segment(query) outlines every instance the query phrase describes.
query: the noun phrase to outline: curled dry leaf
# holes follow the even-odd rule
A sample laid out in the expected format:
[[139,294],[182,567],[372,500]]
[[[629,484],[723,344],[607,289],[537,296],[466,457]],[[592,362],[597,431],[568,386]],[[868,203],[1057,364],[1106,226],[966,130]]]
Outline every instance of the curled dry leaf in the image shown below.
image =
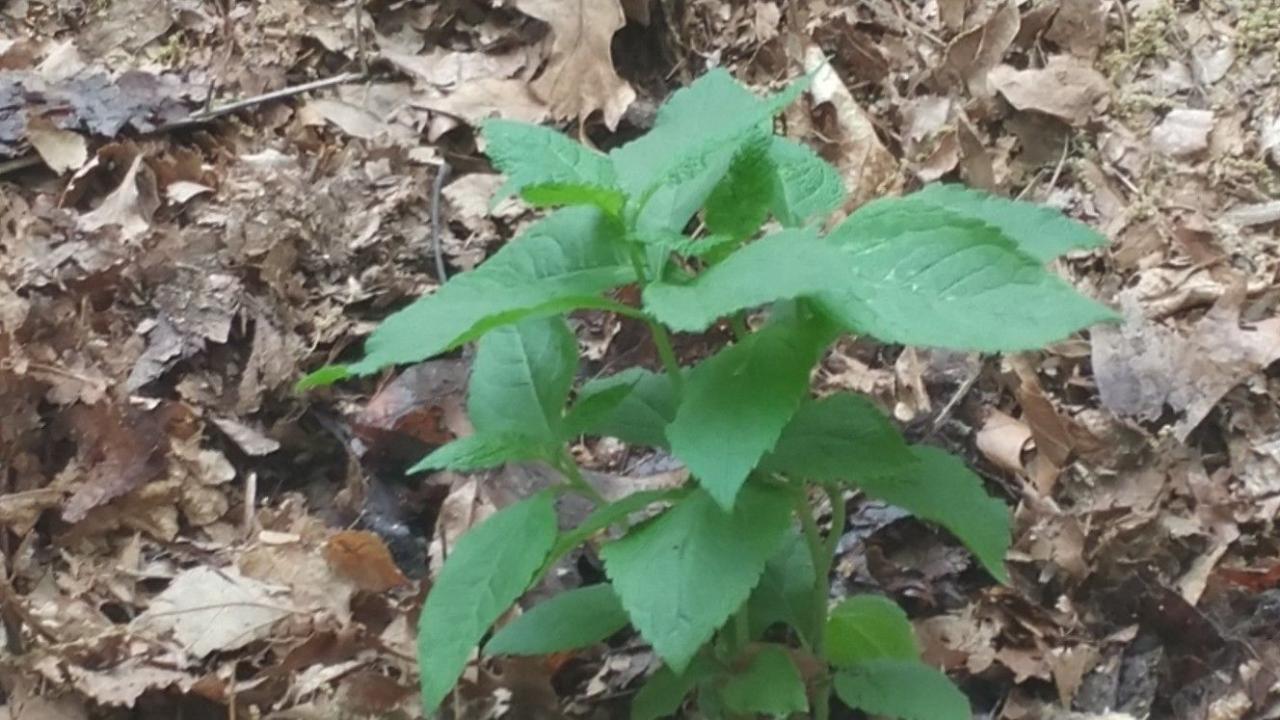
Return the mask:
[[518,10],[549,24],[554,37],[547,65],[532,85],[533,92],[548,105],[556,118],[585,120],[591,113],[600,110],[607,128],[615,129],[623,114],[636,96],[630,85],[616,73],[611,54],[612,37],[626,22],[619,0],[516,0]]
[[1033,436],[1032,430],[1023,422],[997,410],[992,410],[984,422],[975,439],[978,448],[988,460],[1005,470],[1020,475],[1025,471],[1022,460],[1022,455]]
[[79,217],[79,225],[82,230],[93,231],[109,226],[119,226],[122,239],[132,239],[149,230],[155,212],[160,204],[154,176],[143,162],[143,155],[135,157],[121,184],[95,209]]
[[971,92],[978,96],[990,96],[987,75],[1000,61],[1018,33],[1021,19],[1015,3],[1009,0],[1003,3],[985,22],[957,36],[947,47],[944,64],[947,69],[961,78],[968,86]]
[[343,531],[331,536],[324,548],[324,556],[337,575],[350,580],[359,588],[371,592],[383,592],[407,584],[408,580],[396,565],[387,547],[376,533],[365,531]]
[[834,111],[833,128],[822,127],[822,134],[836,143],[838,150],[834,161],[850,194],[844,209],[850,211],[872,199],[895,189],[900,180],[897,161],[879,139],[871,116],[859,105],[818,46],[811,45],[805,51],[804,64],[806,72],[814,73],[810,91],[815,105],[829,104]]
[[1032,110],[1056,117],[1076,126],[1081,126],[1090,121],[1107,100],[1110,92],[1110,85],[1106,78],[1085,62],[1069,56],[1052,56],[1044,68],[1019,70],[1009,65],[1000,65],[991,70],[989,77],[992,86],[1018,110]]

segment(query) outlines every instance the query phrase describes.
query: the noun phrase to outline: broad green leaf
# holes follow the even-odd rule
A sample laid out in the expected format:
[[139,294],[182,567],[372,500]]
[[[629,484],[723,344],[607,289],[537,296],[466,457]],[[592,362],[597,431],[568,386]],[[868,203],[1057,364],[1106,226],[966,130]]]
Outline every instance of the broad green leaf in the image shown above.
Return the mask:
[[971,551],[987,571],[1001,582],[1009,582],[1003,560],[1009,546],[1011,533],[1009,511],[1005,504],[987,494],[979,477],[966,467],[962,460],[941,450],[924,446],[913,446],[911,450],[917,463],[905,466],[896,474],[850,476],[846,479],[871,496],[907,510],[917,517],[934,522],[948,529]]
[[761,461],[760,469],[810,480],[827,481],[868,476],[890,475],[895,477],[915,462],[911,449],[888,419],[867,398],[849,393],[840,393],[818,400],[809,400],[802,404],[785,428],[772,452]]
[[557,541],[550,555],[551,560],[557,559],[579,545],[598,532],[609,526],[622,521],[630,515],[658,502],[675,502],[690,492],[686,487],[667,490],[655,490],[639,491],[596,509],[577,527],[563,534]]
[[849,287],[854,276],[848,255],[835,246],[819,240],[812,229],[797,229],[775,233],[743,247],[687,284],[651,283],[643,293],[645,307],[654,317],[674,330],[694,332],[704,330],[722,316],[775,301],[816,294],[834,287]]
[[804,144],[775,136],[769,148],[769,156],[775,168],[771,209],[778,221],[787,228],[801,226],[812,220],[825,218],[843,202],[845,193],[842,180],[833,167]]
[[966,218],[980,221],[998,228],[1023,252],[1042,262],[1047,262],[1071,250],[1097,248],[1106,244],[1106,237],[1087,225],[1069,218],[1057,210],[1033,203],[1012,200],[954,184],[932,184],[905,198],[942,208]]
[[898,605],[883,597],[872,595],[861,595],[846,599],[830,611],[825,627],[823,648],[825,657],[835,666],[848,667],[864,661],[881,659],[918,660],[919,650],[911,623]]
[[295,386],[295,392],[301,392],[318,387],[323,387],[348,378],[351,374],[345,366],[337,365],[326,365],[310,373],[301,379]]
[[549,128],[530,124],[491,118],[482,124],[482,134],[486,143],[486,153],[498,169],[509,177],[495,195],[494,203],[516,192],[535,205],[586,204],[596,205],[610,214],[618,215],[625,199],[618,187],[612,163],[609,158]]
[[648,524],[632,529],[626,536],[605,546],[601,552],[607,573],[633,624],[661,658],[677,672],[682,671],[709,638],[747,598],[763,572],[767,560],[779,549],[790,523],[791,505],[787,491],[770,486],[752,484],[745,487],[731,512],[725,512],[706,492],[694,492]]
[[492,331],[480,339],[471,372],[467,404],[468,413],[477,433],[523,436],[551,445],[561,441],[562,412],[571,387],[578,361],[576,340],[563,317],[530,318]]
[[430,716],[449,692],[465,667],[473,649],[490,627],[524,591],[543,562],[555,539],[557,523],[552,493],[543,492],[501,510],[464,534],[453,548],[435,580],[425,602],[419,624],[418,652],[424,713]]
[[653,249],[659,250],[664,254],[672,253],[691,258],[701,258],[728,251],[732,247],[740,244],[741,239],[728,235],[708,235],[697,237],[691,237],[680,232],[659,230],[637,235],[635,239]]
[[791,626],[804,638],[812,641],[815,636],[814,625],[813,587],[816,578],[811,552],[802,534],[792,529],[780,550],[768,560],[760,582],[751,595],[748,607],[748,618],[751,625],[751,636],[758,639],[773,624],[781,622]]
[[669,375],[662,373],[655,373],[639,368],[630,368],[621,372],[589,381],[580,389],[578,403],[584,403],[603,393],[613,393],[618,386],[632,388],[610,411],[597,417],[591,425],[583,429],[585,433],[618,438],[630,444],[657,447],[667,447],[666,428],[676,415],[676,398]]
[[495,467],[510,462],[521,462],[550,459],[554,454],[554,450],[546,440],[538,440],[524,435],[478,432],[470,436],[456,439],[436,449],[406,471],[408,475],[431,470],[446,469],[458,472],[470,472]]
[[892,660],[877,660],[863,663],[838,673],[833,681],[837,696],[847,705],[872,715],[915,720],[971,720],[972,714],[967,698],[942,673],[918,661]]
[[704,74],[688,87],[678,91],[659,109],[652,131],[610,153],[624,193],[643,205],[636,227],[649,230],[681,230],[728,171],[738,150],[753,139],[771,131],[771,118],[796,98],[808,81],[805,77],[773,97],[762,100],[736,82],[726,70],[717,69]]
[[690,372],[676,416],[666,430],[672,453],[686,464],[693,475],[724,509],[732,506],[737,492],[763,455],[770,450],[808,391],[809,373],[831,336],[828,326],[815,319],[775,318],[767,326],[700,363]]
[[599,584],[566,591],[537,605],[500,629],[485,646],[486,655],[539,655],[586,647],[602,641],[626,626],[629,619],[609,584]]
[[799,671],[784,648],[774,645],[764,645],[744,670],[729,677],[721,691],[721,696],[727,709],[737,713],[754,713],[770,715],[774,717],[786,717],[794,713],[807,712],[808,704],[804,682]]
[[446,351],[472,338],[467,334],[488,323],[512,323],[529,316],[556,314],[578,307],[592,305],[594,299],[604,305],[600,293],[634,280],[634,270],[621,252],[621,230],[617,224],[596,208],[580,207],[558,210],[529,228],[474,271],[455,276],[433,294],[423,297],[386,319],[365,342],[365,358],[345,368],[352,375],[367,375],[389,365],[416,362]]
[[1115,312],[1084,296],[1041,266],[1040,261],[1022,252],[995,227],[959,217],[945,210],[922,211],[919,203],[901,200],[891,204],[884,200],[874,212],[857,211],[827,238],[846,250],[857,277],[853,286],[822,293],[822,306],[851,330],[866,333],[888,342],[987,351],[1019,350],[1039,347],[1095,323],[1116,319]]
[[563,435],[566,440],[589,433],[614,414],[615,410],[634,389],[629,385],[620,384],[587,394],[580,393],[572,407],[565,413],[563,425]]
[[634,697],[631,704],[631,720],[657,720],[675,715],[680,709],[686,695],[701,682],[714,674],[716,667],[709,661],[701,657],[695,659],[683,673],[676,673],[665,665],[652,674]]
[[743,240],[756,233],[767,217],[774,194],[775,171],[769,151],[773,137],[762,134],[757,140],[750,141],[738,150],[727,172],[707,198],[703,216],[707,229],[712,233]]

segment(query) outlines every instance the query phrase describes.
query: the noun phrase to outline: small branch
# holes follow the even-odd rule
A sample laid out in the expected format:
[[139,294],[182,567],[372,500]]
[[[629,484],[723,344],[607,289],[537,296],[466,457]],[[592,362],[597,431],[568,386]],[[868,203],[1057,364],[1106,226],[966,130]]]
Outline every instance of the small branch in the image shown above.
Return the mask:
[[441,242],[441,217],[440,210],[442,190],[450,175],[451,168],[447,161],[442,161],[436,173],[433,184],[431,203],[431,238],[435,259],[438,282],[442,284],[448,280]]

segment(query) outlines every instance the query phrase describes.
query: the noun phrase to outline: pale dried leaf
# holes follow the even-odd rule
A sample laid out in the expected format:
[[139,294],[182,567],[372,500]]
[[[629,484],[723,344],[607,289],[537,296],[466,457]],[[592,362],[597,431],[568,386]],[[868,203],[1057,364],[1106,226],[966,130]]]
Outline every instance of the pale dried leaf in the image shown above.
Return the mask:
[[1151,133],[1152,146],[1158,151],[1172,157],[1184,157],[1204,151],[1209,146],[1209,134],[1214,126],[1214,113],[1209,110],[1195,110],[1181,108],[1171,111]]
[[612,36],[625,24],[623,9],[617,0],[516,0],[516,7],[522,12],[550,24],[554,39],[547,65],[532,86],[534,93],[548,105],[555,118],[584,120],[592,113],[600,109],[607,127],[613,130],[636,95],[631,86],[617,75],[611,55]]
[[26,137],[49,168],[59,174],[80,168],[88,160],[88,151],[87,142],[83,136],[74,132],[54,127],[44,127],[35,126],[27,128]]
[[92,231],[109,226],[119,226],[122,238],[127,240],[137,237],[149,229],[155,212],[160,204],[154,175],[144,164],[143,157],[140,153],[135,158],[121,183],[96,209],[80,216],[78,223],[81,230]]
[[1035,110],[1061,119],[1075,126],[1085,125],[1104,104],[1110,92],[1108,80],[1089,65],[1073,57],[1060,55],[1051,57],[1044,68],[1019,70],[1009,65],[1001,65],[994,68],[988,76],[993,87],[1018,110]]
[[152,600],[150,606],[131,623],[131,631],[148,634],[157,639],[170,634],[193,658],[202,658],[213,652],[237,649],[267,636],[272,626],[292,613],[293,609],[287,605],[278,588],[241,575],[235,568],[217,569],[199,565],[178,575],[166,590]]

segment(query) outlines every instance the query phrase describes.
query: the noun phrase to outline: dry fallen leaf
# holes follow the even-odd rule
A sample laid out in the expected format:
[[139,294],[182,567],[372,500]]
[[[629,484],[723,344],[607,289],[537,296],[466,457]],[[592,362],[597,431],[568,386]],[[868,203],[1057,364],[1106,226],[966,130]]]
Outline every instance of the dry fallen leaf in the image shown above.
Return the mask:
[[1185,414],[1175,427],[1175,435],[1182,441],[1193,431],[1227,391],[1280,358],[1280,317],[1266,319],[1246,329],[1240,325],[1241,305],[1245,299],[1243,285],[1231,289],[1184,335],[1146,320],[1133,301],[1122,298],[1121,305],[1127,320],[1121,327],[1100,326],[1093,330],[1093,365],[1103,405],[1115,412],[1152,420],[1159,416],[1165,404]]
[[121,184],[92,211],[80,216],[79,225],[82,230],[93,231],[108,226],[119,226],[122,239],[130,240],[149,230],[155,212],[160,206],[154,175],[144,164],[143,157],[140,153],[135,157]]
[[547,65],[532,85],[533,92],[550,107],[553,116],[559,119],[577,119],[583,121],[596,110],[602,111],[604,122],[609,129],[615,129],[623,114],[636,96],[630,85],[618,76],[612,60],[611,45],[614,33],[625,25],[623,9],[617,0],[517,0],[516,7],[522,12],[550,24],[554,38]]
[[1170,112],[1151,133],[1152,146],[1163,154],[1174,157],[1182,157],[1196,154],[1209,148],[1209,134],[1214,126],[1214,113],[1209,110],[1195,110],[1180,108]]
[[1023,422],[997,410],[992,410],[986,418],[975,439],[978,449],[989,460],[1003,469],[1016,474],[1021,474],[1025,472],[1022,460],[1022,455],[1033,436],[1032,430]]
[[77,169],[84,165],[88,158],[87,142],[83,136],[77,133],[45,124],[33,124],[26,129],[26,137],[48,167],[56,173],[62,173]]
[[324,546],[324,556],[337,575],[353,581],[358,588],[371,592],[382,592],[407,584],[408,580],[396,565],[387,547],[377,534],[366,531],[341,531],[332,536]]
[[873,119],[857,102],[818,46],[812,44],[805,50],[804,63],[806,72],[814,73],[810,91],[815,105],[830,104],[834,112],[833,127],[822,127],[822,134],[838,147],[835,163],[849,193],[844,209],[848,212],[876,197],[892,191],[900,180],[897,161],[882,143],[876,133]]
[[1075,126],[1081,126],[1089,122],[1108,98],[1110,86],[1106,78],[1085,62],[1069,56],[1052,56],[1044,68],[1019,70],[1009,65],[1000,65],[991,70],[988,77],[993,87],[1018,110],[1033,110],[1059,118]]
[[213,652],[237,649],[267,636],[272,626],[293,612],[277,588],[241,575],[235,568],[217,569],[199,565],[178,575],[166,590],[154,598],[148,608],[131,623],[130,630],[158,639],[170,634],[192,658],[202,658]]
[[1018,33],[1021,19],[1015,3],[1010,1],[1002,4],[984,23],[957,36],[947,48],[944,63],[946,68],[960,77],[976,96],[990,96],[987,75],[1000,61]]

